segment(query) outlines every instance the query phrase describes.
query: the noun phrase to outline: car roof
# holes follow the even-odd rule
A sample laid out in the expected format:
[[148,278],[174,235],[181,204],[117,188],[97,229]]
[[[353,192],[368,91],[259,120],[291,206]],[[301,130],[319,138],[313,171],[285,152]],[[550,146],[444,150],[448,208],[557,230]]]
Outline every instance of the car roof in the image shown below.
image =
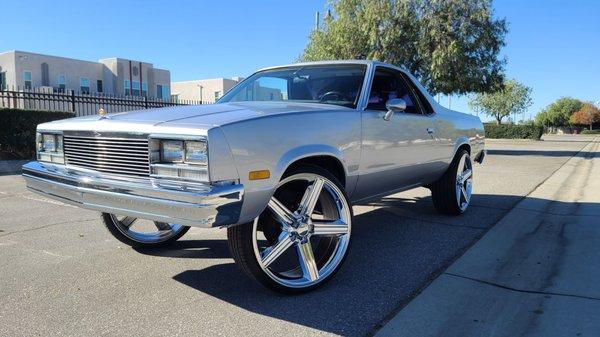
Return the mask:
[[400,67],[390,64],[379,61],[373,60],[331,60],[327,61],[321,61],[305,62],[301,62],[284,65],[275,66],[267,67],[257,70],[257,72],[281,68],[294,67],[302,66],[325,65],[341,65],[345,64],[354,65],[378,65],[385,66],[393,68],[397,68],[406,71],[404,68]]

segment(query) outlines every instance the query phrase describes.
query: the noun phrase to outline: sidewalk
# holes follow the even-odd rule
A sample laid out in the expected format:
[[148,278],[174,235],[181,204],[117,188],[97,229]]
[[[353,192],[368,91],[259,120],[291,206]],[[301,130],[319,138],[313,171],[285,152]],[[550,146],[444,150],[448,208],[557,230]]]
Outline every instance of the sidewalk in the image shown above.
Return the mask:
[[[600,139],[596,138],[524,199],[479,241],[381,329],[375,336],[597,336],[600,332]],[[503,178],[510,184],[510,171]]]

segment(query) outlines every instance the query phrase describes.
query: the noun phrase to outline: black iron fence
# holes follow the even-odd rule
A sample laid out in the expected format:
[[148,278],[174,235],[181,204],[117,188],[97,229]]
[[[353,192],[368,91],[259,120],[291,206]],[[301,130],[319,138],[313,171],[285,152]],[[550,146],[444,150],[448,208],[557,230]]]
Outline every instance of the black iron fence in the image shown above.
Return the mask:
[[0,108],[10,108],[34,110],[61,111],[66,111],[73,112],[78,116],[92,115],[97,113],[102,108],[106,113],[121,112],[134,110],[154,108],[183,105],[189,105],[212,104],[212,102],[188,100],[152,98],[139,96],[121,96],[105,94],[93,94],[81,93],[70,90],[66,92],[56,92],[56,89],[48,88],[42,88],[26,89],[20,88],[0,89]]

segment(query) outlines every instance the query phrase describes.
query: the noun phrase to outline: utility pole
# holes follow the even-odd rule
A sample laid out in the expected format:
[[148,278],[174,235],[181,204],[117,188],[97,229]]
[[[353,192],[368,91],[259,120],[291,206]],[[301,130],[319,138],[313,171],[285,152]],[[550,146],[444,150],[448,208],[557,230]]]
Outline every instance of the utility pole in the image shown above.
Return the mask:
[[[320,28],[320,12],[317,11],[315,14],[315,30],[319,30]],[[331,18],[332,14],[331,15],[331,10],[328,9],[325,15],[324,20],[328,20]]]

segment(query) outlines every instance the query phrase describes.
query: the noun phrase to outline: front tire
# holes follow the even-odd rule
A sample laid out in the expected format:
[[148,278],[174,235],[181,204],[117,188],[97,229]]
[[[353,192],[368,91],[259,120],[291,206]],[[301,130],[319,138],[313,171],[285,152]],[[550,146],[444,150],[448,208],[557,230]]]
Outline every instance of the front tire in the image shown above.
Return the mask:
[[456,155],[448,169],[442,177],[430,187],[432,194],[432,198],[434,206],[439,213],[451,215],[459,215],[465,212],[469,205],[472,193],[473,181],[473,165],[469,154],[465,149],[460,149]]
[[233,258],[243,271],[255,280],[269,289],[288,294],[303,293],[321,286],[332,278],[339,269],[346,257],[350,245],[352,218],[352,209],[342,186],[332,174],[322,168],[306,165],[293,170],[284,176],[265,210],[252,222],[228,228],[228,241]]
[[163,247],[171,244],[180,238],[188,231],[190,227],[177,224],[173,224],[155,221],[145,220],[129,216],[118,216],[114,214],[102,213],[102,219],[105,226],[112,235],[121,242],[126,244],[135,248],[150,248]]

